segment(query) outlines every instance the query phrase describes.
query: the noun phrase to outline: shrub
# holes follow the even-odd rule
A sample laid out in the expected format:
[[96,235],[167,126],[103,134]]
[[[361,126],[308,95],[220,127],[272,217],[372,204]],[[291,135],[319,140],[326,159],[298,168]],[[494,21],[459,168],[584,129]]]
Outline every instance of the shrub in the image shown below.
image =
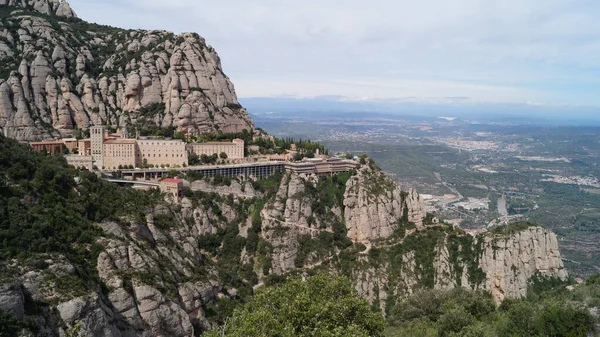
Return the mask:
[[243,307],[235,311],[231,319],[221,332],[214,331],[206,334],[211,337],[222,336],[231,337],[238,336],[242,337],[265,336],[340,336],[358,337],[363,336],[383,336],[384,321],[380,313],[372,311],[369,305],[365,300],[359,299],[349,279],[324,275],[319,275],[310,278],[306,281],[296,278],[289,279],[278,287],[263,288]]

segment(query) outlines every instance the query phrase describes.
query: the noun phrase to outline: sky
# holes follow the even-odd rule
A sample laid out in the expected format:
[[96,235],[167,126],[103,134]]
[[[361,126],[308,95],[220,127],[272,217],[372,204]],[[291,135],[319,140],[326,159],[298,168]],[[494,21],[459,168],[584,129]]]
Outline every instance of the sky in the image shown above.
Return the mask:
[[68,0],[79,17],[88,21],[126,28],[161,29],[177,32],[197,32],[219,52],[225,73],[232,79],[239,97],[311,97],[327,95],[340,95],[352,100],[391,99],[445,103],[513,103],[544,106],[600,106],[600,1],[594,0],[365,0],[162,0]]

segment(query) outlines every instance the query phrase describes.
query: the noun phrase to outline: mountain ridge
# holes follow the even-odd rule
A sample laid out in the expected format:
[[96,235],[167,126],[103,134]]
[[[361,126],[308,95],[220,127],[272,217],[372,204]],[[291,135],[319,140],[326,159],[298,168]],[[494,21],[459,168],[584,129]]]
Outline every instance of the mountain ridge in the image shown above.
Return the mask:
[[[366,162],[358,171],[322,179],[314,175],[282,174],[260,181],[232,179],[228,184],[216,179],[189,182],[180,203],[156,193],[142,192],[104,182],[91,173],[68,168],[60,156],[45,156],[28,151],[26,147],[0,135],[0,171],[10,184],[0,186],[0,228],[5,239],[0,247],[0,313],[9,313],[19,320],[18,326],[43,336],[57,334],[120,336],[190,336],[223,325],[233,305],[245,301],[258,287],[280,283],[287,276],[325,273],[348,276],[359,294],[386,315],[405,297],[424,289],[448,289],[458,287],[489,291],[498,303],[505,298],[524,298],[533,277],[565,281],[567,275],[562,264],[555,234],[530,224],[514,225],[474,236],[423,213],[416,192],[393,193],[401,189],[373,165]],[[367,222],[354,220],[354,230],[350,233],[344,224],[345,214],[367,214]],[[222,194],[193,191],[207,184],[220,186]],[[369,182],[362,192],[355,187],[356,180]],[[255,198],[235,197],[243,191]]]
[[75,12],[72,9],[69,3],[65,0],[0,0],[0,5],[5,5],[24,9],[31,10],[47,15],[53,15],[58,17],[69,18],[76,18],[77,16]]
[[77,18],[74,13],[62,15],[69,3],[46,0],[4,1],[0,30],[0,127],[7,136],[23,140],[36,140],[69,136],[76,129],[87,130],[89,126],[102,124],[115,128],[143,129],[152,126],[175,129],[193,136],[209,134],[240,132],[244,129],[250,131],[255,127],[246,110],[239,104],[233,84],[223,72],[218,54],[202,37],[194,33],[174,34],[166,31],[128,30],[88,23]]
[[[0,134],[0,229],[4,238],[0,246],[0,322],[13,322],[20,336],[193,336],[223,326],[235,306],[249,298],[258,287],[280,283],[286,276],[325,273],[348,275],[360,295],[385,314],[403,297],[423,289],[460,287],[489,290],[497,301],[525,296],[531,277],[538,275],[563,281],[567,278],[553,233],[528,224],[474,237],[427,214],[419,194],[413,190],[405,191],[367,158],[361,158],[359,169],[328,177],[282,172],[262,180],[222,177],[185,177],[182,201],[175,201],[156,191],[145,192],[106,183],[93,173],[68,167],[62,157],[35,153]],[[232,84],[222,71],[217,53],[195,33],[176,35],[162,31],[125,30],[86,23],[71,16],[57,21],[56,0],[11,1],[11,12],[1,19],[0,56],[12,60],[3,70],[9,79],[0,81],[0,124],[8,137],[23,139],[66,136],[73,130],[100,123],[116,127],[139,127],[155,125],[194,134],[237,131],[253,128],[252,120],[238,102]],[[221,193],[203,193],[201,186],[215,186]],[[59,42],[54,48],[37,44],[54,40]],[[271,136],[260,140],[276,144]]]

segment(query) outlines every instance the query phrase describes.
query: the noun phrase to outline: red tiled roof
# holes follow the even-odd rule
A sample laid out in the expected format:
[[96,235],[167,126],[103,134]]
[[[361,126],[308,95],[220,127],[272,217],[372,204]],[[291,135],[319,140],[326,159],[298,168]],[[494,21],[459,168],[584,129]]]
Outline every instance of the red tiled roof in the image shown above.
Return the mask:
[[179,179],[169,178],[165,179],[161,182],[172,183],[182,183],[183,181]]

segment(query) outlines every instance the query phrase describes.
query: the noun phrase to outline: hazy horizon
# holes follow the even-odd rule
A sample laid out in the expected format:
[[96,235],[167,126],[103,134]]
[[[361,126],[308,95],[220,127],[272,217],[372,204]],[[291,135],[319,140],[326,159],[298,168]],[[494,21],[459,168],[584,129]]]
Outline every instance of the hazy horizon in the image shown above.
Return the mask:
[[221,57],[224,71],[232,80],[240,97],[258,97],[339,95],[353,99],[395,99],[407,97],[438,102],[448,97],[459,97],[470,104],[520,104],[554,106],[600,106],[600,27],[596,21],[600,3],[587,0],[566,2],[557,0],[509,1],[497,2],[462,0],[451,2],[428,0],[422,2],[377,0],[366,3],[358,0],[325,2],[310,0],[299,3],[267,0],[252,1],[230,0],[222,2],[181,0],[166,1],[116,0],[97,1],[71,0],[71,5],[80,17],[88,21],[128,28],[163,29],[177,32],[194,31],[205,37],[208,43],[215,47]]
[[500,121],[509,123],[520,124],[567,125],[600,126],[600,116],[593,107],[548,106],[520,104],[460,104],[450,104],[392,100],[351,101],[338,97],[297,98],[289,97],[256,97],[252,98],[240,98],[240,103],[249,111],[252,116],[299,116],[306,117],[313,115],[320,117],[340,117],[364,118],[374,114],[383,117],[398,118],[404,116],[420,116],[424,118],[456,117],[464,121],[496,122]]

